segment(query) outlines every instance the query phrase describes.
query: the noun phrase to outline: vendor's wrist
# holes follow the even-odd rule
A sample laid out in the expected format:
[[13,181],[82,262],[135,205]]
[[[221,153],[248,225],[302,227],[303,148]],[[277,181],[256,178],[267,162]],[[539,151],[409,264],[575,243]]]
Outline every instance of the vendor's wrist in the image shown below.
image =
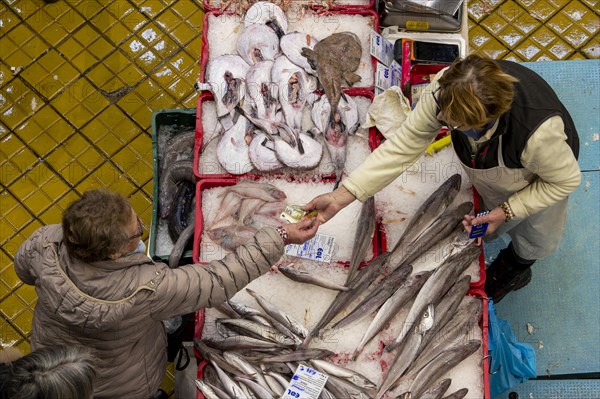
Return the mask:
[[500,204],[499,203],[499,207],[503,212],[505,217],[504,221],[507,222],[514,218],[515,216],[513,211],[508,202],[504,202]]

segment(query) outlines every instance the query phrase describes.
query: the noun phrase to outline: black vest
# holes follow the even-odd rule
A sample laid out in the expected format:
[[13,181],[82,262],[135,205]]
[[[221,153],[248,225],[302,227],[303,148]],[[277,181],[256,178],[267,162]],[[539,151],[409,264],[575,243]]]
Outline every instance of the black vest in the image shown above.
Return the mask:
[[546,81],[533,71],[519,64],[508,61],[497,61],[503,71],[517,78],[519,81],[514,84],[515,94],[511,109],[499,118],[499,124],[493,136],[479,147],[477,153],[473,155],[467,136],[457,130],[451,132],[452,142],[456,153],[465,165],[479,169],[486,169],[498,166],[498,155],[499,137],[502,136],[502,154],[505,165],[510,168],[524,168],[520,161],[522,153],[530,137],[544,121],[553,116],[559,115],[563,121],[568,144],[577,159],[579,152],[579,140],[574,123],[570,115],[553,90]]

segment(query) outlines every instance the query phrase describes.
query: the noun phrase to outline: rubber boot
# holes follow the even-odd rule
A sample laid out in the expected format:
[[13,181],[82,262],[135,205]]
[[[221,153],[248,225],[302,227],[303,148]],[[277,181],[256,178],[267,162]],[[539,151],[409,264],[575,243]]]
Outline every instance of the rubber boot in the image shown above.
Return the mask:
[[496,303],[503,299],[509,292],[517,290],[527,285],[531,280],[532,275],[531,266],[536,261],[524,259],[516,254],[512,242],[508,247],[502,250],[486,271],[485,293]]

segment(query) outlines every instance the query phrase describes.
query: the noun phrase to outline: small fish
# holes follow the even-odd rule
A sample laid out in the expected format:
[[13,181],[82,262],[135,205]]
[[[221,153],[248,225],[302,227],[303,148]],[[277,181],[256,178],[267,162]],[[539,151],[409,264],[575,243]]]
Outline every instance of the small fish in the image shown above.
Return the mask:
[[335,355],[335,352],[325,349],[321,349],[315,348],[313,349],[297,350],[288,354],[278,355],[271,355],[267,356],[263,359],[261,359],[261,363],[270,363],[291,362],[295,362],[308,360],[313,359],[320,359]]
[[235,380],[244,384],[255,394],[258,399],[275,399],[275,395],[268,387],[268,386],[265,380],[265,385],[260,384],[250,379],[238,376],[233,377]]
[[202,339],[206,344],[212,348],[226,351],[227,350],[261,349],[268,349],[281,348],[282,345],[274,342],[242,335],[238,335],[234,336],[226,337],[218,339]]
[[197,389],[200,390],[205,397],[207,399],[220,399],[216,392],[209,386],[201,380],[196,379],[195,382]]
[[366,389],[376,389],[378,385],[363,375],[355,371],[335,364],[324,360],[315,359],[310,362],[315,365],[319,368],[324,371],[329,375],[333,375],[340,378],[345,379],[361,388]]
[[461,399],[465,398],[468,392],[468,390],[467,388],[463,388],[441,399]]
[[218,319],[217,322],[226,325],[227,327],[236,331],[242,331],[242,333],[259,339],[265,339],[279,344],[283,346],[295,346],[296,342],[278,331],[272,327],[263,325],[249,320],[239,319]]
[[266,313],[285,326],[291,330],[295,334],[301,337],[301,338],[305,338],[308,334],[308,332],[304,326],[300,323],[274,305],[265,298],[253,290],[246,288],[246,292],[253,296]]
[[423,394],[420,398],[423,399],[440,399],[444,394],[447,390],[451,384],[452,380],[449,378],[447,378],[437,383],[426,391]]
[[208,231],[208,235],[210,239],[225,249],[232,251],[244,244],[254,237],[258,230],[256,228],[249,226],[230,225],[226,226],[214,228]]
[[298,270],[294,268],[287,266],[279,266],[278,269],[283,275],[294,281],[313,285],[318,286],[329,289],[340,291],[347,291],[350,289],[348,287],[342,286],[333,282],[328,279],[322,278],[310,273]]
[[375,223],[375,208],[374,197],[371,197],[363,203],[357,224],[357,228],[355,232],[354,244],[351,256],[348,276],[347,280],[348,282],[353,279],[360,264],[365,257],[372,245],[372,238],[374,233]]
[[236,382],[230,377],[213,361],[211,361],[212,366],[214,367],[218,375],[223,387],[227,393],[231,398],[245,398],[247,397]]

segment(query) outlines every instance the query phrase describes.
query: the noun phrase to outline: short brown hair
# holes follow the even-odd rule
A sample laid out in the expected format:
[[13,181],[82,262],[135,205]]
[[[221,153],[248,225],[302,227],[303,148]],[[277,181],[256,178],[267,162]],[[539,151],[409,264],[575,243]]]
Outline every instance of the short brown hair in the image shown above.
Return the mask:
[[70,204],[63,214],[62,226],[65,243],[70,255],[87,262],[103,260],[116,253],[126,245],[129,237],[125,227],[130,221],[132,208],[127,199],[120,194],[104,189],[94,189],[84,193],[81,198]]
[[456,61],[443,75],[439,80],[440,88],[439,103],[444,116],[463,126],[480,127],[489,121],[499,117],[511,108],[514,95],[514,83],[519,80],[504,72],[494,60],[471,54],[463,60]]

